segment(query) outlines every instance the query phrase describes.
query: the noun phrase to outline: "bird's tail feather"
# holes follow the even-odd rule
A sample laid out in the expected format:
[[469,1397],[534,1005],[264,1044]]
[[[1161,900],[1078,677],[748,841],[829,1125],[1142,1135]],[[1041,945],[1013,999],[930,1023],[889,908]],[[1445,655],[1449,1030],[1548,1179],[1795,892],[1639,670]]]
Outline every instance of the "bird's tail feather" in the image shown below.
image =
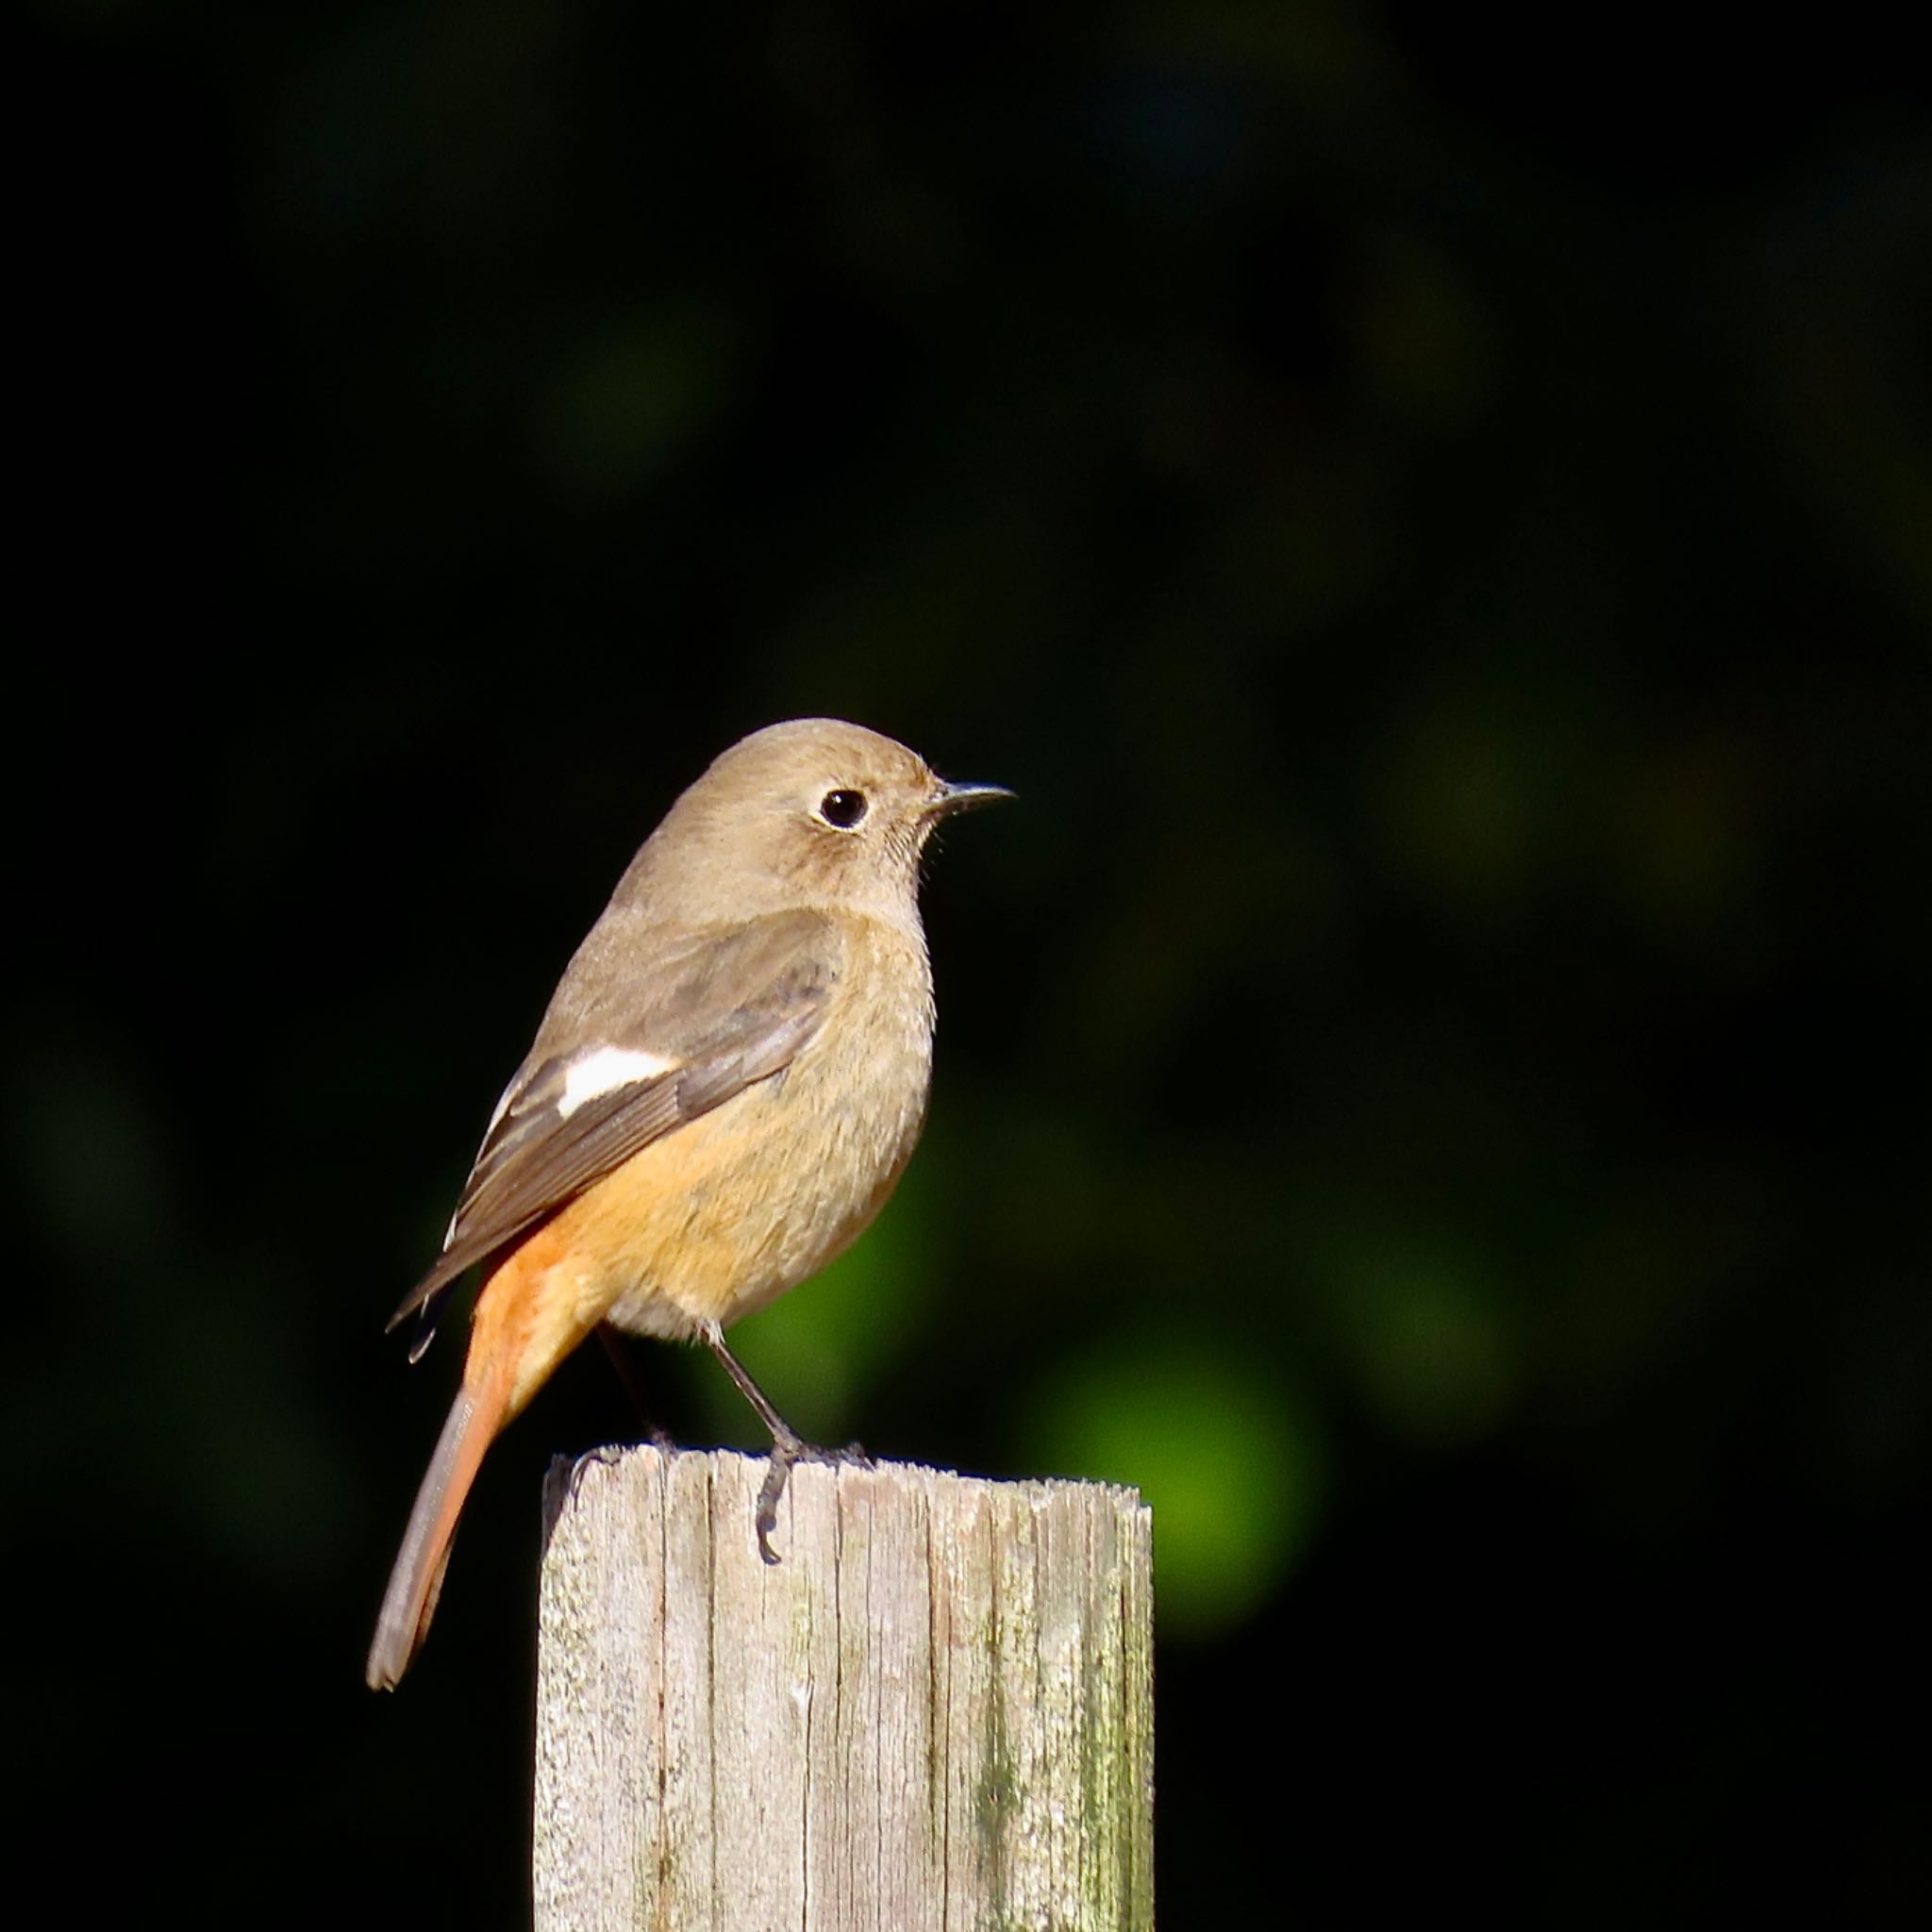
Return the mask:
[[455,1399],[422,1484],[386,1591],[366,1666],[366,1680],[371,1689],[394,1689],[423,1641],[436,1607],[459,1513],[487,1449],[505,1421],[508,1392],[502,1376],[492,1376],[479,1389],[465,1384]]

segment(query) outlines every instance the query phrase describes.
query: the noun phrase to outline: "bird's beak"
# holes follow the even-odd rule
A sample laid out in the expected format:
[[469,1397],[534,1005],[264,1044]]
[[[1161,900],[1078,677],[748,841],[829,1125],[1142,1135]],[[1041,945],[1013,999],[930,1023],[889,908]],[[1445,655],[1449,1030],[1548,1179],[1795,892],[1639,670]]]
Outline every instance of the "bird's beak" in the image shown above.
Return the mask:
[[1016,794],[1007,788],[993,785],[941,781],[924,814],[929,822],[938,822],[958,813],[1013,798]]

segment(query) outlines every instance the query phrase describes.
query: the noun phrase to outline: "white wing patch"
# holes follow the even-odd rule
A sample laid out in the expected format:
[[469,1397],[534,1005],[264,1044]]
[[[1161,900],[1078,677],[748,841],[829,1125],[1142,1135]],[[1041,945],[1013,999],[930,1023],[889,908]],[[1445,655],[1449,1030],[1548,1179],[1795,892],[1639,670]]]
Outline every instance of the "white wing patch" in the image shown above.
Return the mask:
[[679,1062],[647,1051],[606,1045],[599,1047],[569,1065],[556,1110],[565,1120],[589,1101],[625,1086],[642,1083],[673,1070]]
[[[592,1049],[566,1067],[559,1094],[551,1106],[558,1119],[567,1119],[589,1101],[625,1086],[641,1084],[675,1068],[680,1061],[643,1050],[605,1045]],[[514,1079],[500,1098],[491,1117],[483,1141],[486,1152],[505,1118],[513,1110],[513,1103],[529,1095],[532,1089]],[[443,1236],[443,1252],[447,1252],[466,1206],[460,1199]],[[554,1071],[535,1085],[539,1092],[556,1079]]]

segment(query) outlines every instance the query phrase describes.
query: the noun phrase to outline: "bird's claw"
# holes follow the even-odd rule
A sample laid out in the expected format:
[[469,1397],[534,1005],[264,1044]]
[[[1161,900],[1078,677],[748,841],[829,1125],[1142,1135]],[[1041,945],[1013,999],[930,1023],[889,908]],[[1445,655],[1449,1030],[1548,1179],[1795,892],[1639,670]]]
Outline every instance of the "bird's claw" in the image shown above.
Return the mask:
[[796,1438],[781,1438],[774,1441],[766,1473],[756,1502],[755,1524],[762,1561],[774,1566],[782,1560],[769,1540],[776,1525],[776,1511],[793,1466],[802,1461],[817,1462],[835,1468],[857,1468],[872,1470],[875,1465],[861,1444],[855,1441],[841,1448],[824,1448],[804,1442]]
[[770,1542],[770,1536],[776,1526],[776,1510],[794,1463],[808,1453],[808,1446],[795,1438],[774,1440],[757,1502],[755,1522],[760,1557],[767,1565],[775,1565],[781,1560]]

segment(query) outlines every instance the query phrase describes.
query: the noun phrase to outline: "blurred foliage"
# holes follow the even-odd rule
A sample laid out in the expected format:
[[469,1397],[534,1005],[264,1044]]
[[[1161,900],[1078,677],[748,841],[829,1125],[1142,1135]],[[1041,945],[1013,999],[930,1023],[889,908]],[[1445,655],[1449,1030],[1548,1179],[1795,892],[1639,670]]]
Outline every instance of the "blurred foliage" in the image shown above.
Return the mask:
[[[392,1702],[359,1690],[366,1627],[452,1376],[460,1323],[413,1373],[380,1324],[434,1247],[478,1130],[561,965],[639,838],[716,749],[778,715],[851,714],[1024,801],[949,834],[926,893],[942,1013],[932,1126],[898,1201],[828,1275],[744,1326],[746,1358],[801,1425],[896,1457],[1140,1482],[1159,1512],[1163,1924],[1376,1924],[1475,1897],[1498,1923],[1627,1925],[1808,1908],[1857,1924],[1923,1924],[1924,1787],[1899,1763],[1926,1713],[1916,1560],[1932,1498],[1932,1346],[1915,1024],[1926,974],[1926,651],[1932,636],[1932,124],[1920,62],[1872,9],[1774,30],[1643,7],[1603,16],[1304,0],[911,8],[808,0],[739,12],[375,0],[345,8],[37,0],[25,24],[34,134],[21,212],[25,612],[8,732],[15,824],[5,1149],[23,1328],[0,1371],[28,1659],[18,1694],[49,1830],[125,1790],[110,1890],[192,1900],[199,1919],[523,1922],[536,1489],[544,1461],[637,1426],[615,1378],[586,1350],[491,1457],[424,1662]],[[756,1441],[708,1360],[654,1349],[641,1366],[681,1438]]]
[[1251,1616],[1291,1561],[1301,1553],[1317,1520],[1325,1474],[1314,1420],[1279,1377],[1205,1340],[1158,1335],[1093,1351],[1036,1378],[1022,1433],[1038,1468],[1116,1480],[1127,1470],[1153,1510],[1160,1624],[1164,1639],[1221,1637]]

